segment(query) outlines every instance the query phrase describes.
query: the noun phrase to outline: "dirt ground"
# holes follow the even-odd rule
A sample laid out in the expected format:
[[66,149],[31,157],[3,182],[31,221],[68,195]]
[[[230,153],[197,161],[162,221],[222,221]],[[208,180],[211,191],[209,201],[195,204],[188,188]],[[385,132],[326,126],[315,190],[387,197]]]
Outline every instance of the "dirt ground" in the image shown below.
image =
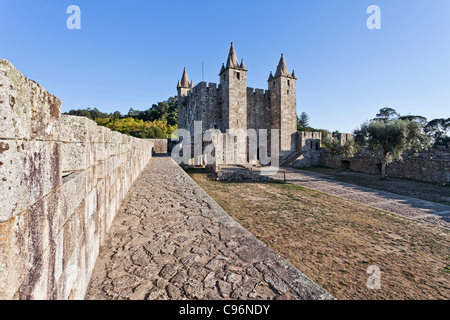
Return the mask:
[[[264,183],[236,183],[211,181],[202,170],[189,171],[192,178],[229,214],[238,222],[272,249],[333,295],[338,299],[450,299],[450,232],[439,228],[427,226],[418,222],[407,220],[392,214],[364,206],[351,201],[310,190],[294,185],[274,182]],[[381,290],[371,290],[367,288],[366,283],[369,276],[366,269],[374,264],[381,269]]]
[[329,175],[330,179],[353,184],[378,190],[390,192],[402,195],[430,201],[447,205],[450,205],[450,185],[442,185],[406,179],[390,177],[387,177],[387,180],[381,180],[379,176],[355,172],[342,171],[338,173],[336,169],[321,167],[315,167],[311,168],[299,168],[297,169],[322,173]]

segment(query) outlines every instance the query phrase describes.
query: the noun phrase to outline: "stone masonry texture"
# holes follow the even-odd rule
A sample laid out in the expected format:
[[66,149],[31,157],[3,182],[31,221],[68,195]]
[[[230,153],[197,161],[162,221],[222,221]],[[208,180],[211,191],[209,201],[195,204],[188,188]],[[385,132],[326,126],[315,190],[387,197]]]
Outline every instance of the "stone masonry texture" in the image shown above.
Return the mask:
[[[0,299],[83,299],[99,250],[125,195],[151,157],[154,146],[153,140],[142,140],[123,135],[105,128],[86,118],[61,115],[61,102],[34,81],[28,79],[8,61],[0,59],[0,280]],[[165,150],[164,142],[157,142],[160,149]]]
[[271,250],[236,222],[211,199],[169,156],[152,158],[140,177],[132,187],[113,225],[105,243],[100,252],[88,290],[86,299],[98,300],[115,299],[149,300],[160,299],[306,299],[333,299],[329,294]]

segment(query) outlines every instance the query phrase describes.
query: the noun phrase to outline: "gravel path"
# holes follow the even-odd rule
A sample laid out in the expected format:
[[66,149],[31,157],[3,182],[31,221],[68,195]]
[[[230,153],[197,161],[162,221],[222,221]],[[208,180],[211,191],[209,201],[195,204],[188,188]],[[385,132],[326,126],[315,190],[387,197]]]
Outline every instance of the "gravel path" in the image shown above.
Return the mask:
[[177,165],[168,157],[155,157],[149,163],[139,179],[135,183],[128,194],[117,217],[114,222],[105,245],[101,248],[86,296],[87,300],[122,299],[272,299],[332,299],[332,297],[303,274],[272,251],[237,223],[225,212]]
[[299,170],[291,168],[283,167],[273,178],[283,180],[285,174],[287,182],[299,185],[304,187],[358,202],[371,207],[397,214],[408,219],[420,221],[446,229],[450,229],[450,206],[448,206],[414,198],[354,185],[328,179],[326,174]]

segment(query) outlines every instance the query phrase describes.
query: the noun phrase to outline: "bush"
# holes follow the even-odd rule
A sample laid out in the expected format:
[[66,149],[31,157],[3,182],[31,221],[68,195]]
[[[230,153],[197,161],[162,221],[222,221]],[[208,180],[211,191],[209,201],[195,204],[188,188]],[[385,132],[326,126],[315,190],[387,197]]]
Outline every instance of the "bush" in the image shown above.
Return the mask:
[[146,137],[144,138],[153,139],[165,139],[166,137],[162,130],[160,128],[153,126],[149,128],[147,128],[145,129]]

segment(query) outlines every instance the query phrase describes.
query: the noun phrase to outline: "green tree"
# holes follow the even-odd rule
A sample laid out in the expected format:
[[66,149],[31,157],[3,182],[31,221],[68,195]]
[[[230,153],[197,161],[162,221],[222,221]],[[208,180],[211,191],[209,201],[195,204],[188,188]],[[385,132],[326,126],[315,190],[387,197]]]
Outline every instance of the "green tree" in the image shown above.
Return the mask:
[[303,111],[300,115],[300,117],[297,117],[297,124],[298,130],[303,131],[305,131],[305,128],[309,127],[309,116],[304,112]]
[[404,120],[415,121],[420,123],[424,128],[427,124],[428,123],[427,118],[424,117],[419,115],[407,115],[405,116],[399,116],[399,118],[397,119]]
[[355,153],[359,150],[359,146],[355,142],[354,140],[348,140],[342,145],[340,141],[336,136],[329,134],[323,136],[322,141],[322,145],[328,150],[331,157],[335,159],[336,163],[336,168],[339,173],[341,167],[340,162],[340,157],[353,157]]
[[375,121],[383,121],[385,122],[396,118],[400,116],[399,115],[396,111],[396,110],[389,107],[383,107],[385,108],[380,109],[378,114],[376,116]]
[[450,138],[448,134],[450,130],[450,118],[448,119],[440,118],[442,119],[434,119],[427,123],[424,129],[425,131],[429,136],[433,142],[433,145],[437,146],[440,145],[446,145],[450,142]]
[[145,138],[152,139],[165,139],[166,137],[166,136],[163,131],[160,128],[153,126],[149,128],[146,128],[145,131]]
[[386,180],[386,170],[387,164],[393,161],[402,161],[402,153],[406,150],[413,150],[417,152],[430,144],[428,136],[424,134],[422,125],[418,122],[414,121],[394,119],[381,121],[375,119],[362,124],[360,128],[354,131],[355,142],[360,146],[369,148],[373,152],[381,156],[382,160],[381,179]]

